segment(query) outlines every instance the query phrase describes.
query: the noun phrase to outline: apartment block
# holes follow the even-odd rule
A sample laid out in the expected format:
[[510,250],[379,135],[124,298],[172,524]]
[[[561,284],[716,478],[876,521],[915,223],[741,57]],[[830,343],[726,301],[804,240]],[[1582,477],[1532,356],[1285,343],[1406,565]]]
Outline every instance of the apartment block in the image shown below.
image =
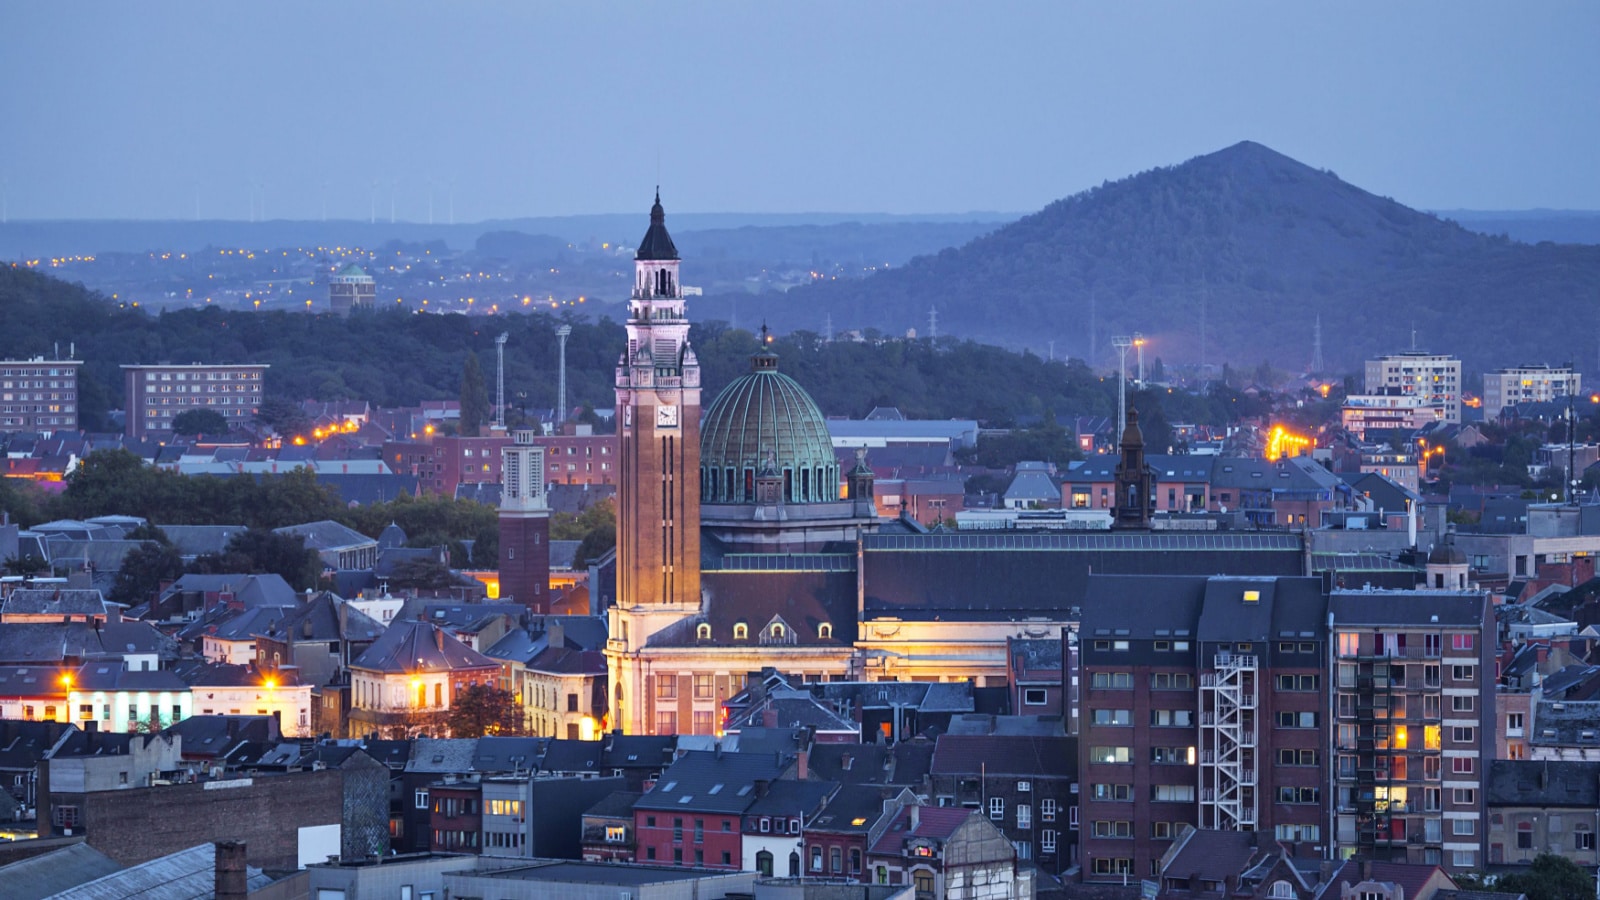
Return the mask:
[[170,436],[173,419],[181,413],[195,409],[210,409],[219,413],[232,424],[247,424],[258,412],[262,401],[265,364],[208,365],[199,363],[186,365],[124,365],[126,418],[125,433],[133,440],[161,439]]
[[46,360],[42,356],[26,360],[0,360],[0,432],[52,432],[78,430],[78,371],[83,362],[76,360]]
[[1458,425],[1461,421],[1461,361],[1452,357],[1413,350],[1385,356],[1365,363],[1365,394],[1378,395],[1386,389],[1398,389],[1402,394],[1422,397],[1438,421]]
[[1367,440],[1368,431],[1404,430],[1415,431],[1438,420],[1435,409],[1426,397],[1391,387],[1372,393],[1348,395],[1341,409],[1341,426],[1360,440]]
[[1581,375],[1569,366],[1555,367],[1546,365],[1507,368],[1483,374],[1483,412],[1486,420],[1497,421],[1509,408],[1525,403],[1561,401],[1581,393]]
[[1167,576],[1090,576],[1080,629],[1082,712],[1080,726],[1080,859],[1086,880],[1105,881],[1151,877],[1183,827],[1268,832],[1284,842],[1323,847],[1327,758],[1325,599],[1318,579]]
[[1486,822],[1484,815],[1486,771],[1494,751],[1494,692],[1483,688],[1494,666],[1484,626],[1493,622],[1486,594],[1429,590],[1393,591],[1332,591],[1326,604],[1334,649],[1334,850],[1341,855],[1357,854],[1373,860],[1441,865],[1449,871],[1468,871],[1484,865]]

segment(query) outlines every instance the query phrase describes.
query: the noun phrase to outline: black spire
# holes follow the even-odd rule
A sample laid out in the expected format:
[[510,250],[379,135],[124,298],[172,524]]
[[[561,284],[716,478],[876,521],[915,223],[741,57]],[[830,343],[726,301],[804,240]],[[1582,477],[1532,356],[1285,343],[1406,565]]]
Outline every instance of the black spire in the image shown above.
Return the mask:
[[655,200],[650,212],[650,225],[636,252],[636,260],[676,260],[680,258],[673,242],[664,225],[664,209],[660,200],[658,186],[656,191]]

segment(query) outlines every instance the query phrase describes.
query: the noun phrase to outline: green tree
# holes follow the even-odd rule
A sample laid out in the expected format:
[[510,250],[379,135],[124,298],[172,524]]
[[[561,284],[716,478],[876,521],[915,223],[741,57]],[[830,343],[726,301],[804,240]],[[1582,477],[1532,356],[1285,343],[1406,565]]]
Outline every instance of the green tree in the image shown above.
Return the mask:
[[459,585],[463,583],[448,566],[431,559],[407,559],[397,564],[387,579],[390,589],[414,589],[437,590]]
[[322,562],[315,551],[306,547],[302,536],[290,534],[279,534],[270,530],[253,528],[232,537],[223,553],[202,555],[195,562],[193,571],[215,574],[235,573],[252,574],[268,573],[280,575],[297,592],[317,587],[323,568]]
[[451,738],[474,738],[489,735],[516,735],[525,733],[524,714],[513,693],[487,684],[471,684],[453,697],[447,721]]
[[9,575],[31,576],[49,570],[49,564],[39,557],[31,554],[24,554],[19,556],[11,556],[6,558],[3,564],[4,571]]
[[484,377],[476,354],[470,351],[466,355],[461,378],[460,391],[460,433],[465,436],[476,436],[484,424],[488,422],[491,414],[491,409]]
[[226,434],[230,429],[229,423],[221,413],[210,408],[200,407],[186,410],[176,415],[172,422],[172,430],[176,435],[195,436],[204,434],[219,435]]
[[1569,859],[1555,853],[1540,853],[1527,870],[1501,875],[1495,880],[1493,890],[1506,893],[1525,893],[1530,900],[1594,900],[1595,886],[1592,876]]
[[255,417],[257,422],[270,426],[280,435],[289,436],[310,431],[310,422],[299,405],[279,398],[268,397],[262,400]]
[[151,541],[142,544],[124,557],[109,596],[109,600],[131,606],[151,600],[164,582],[178,579],[184,572],[184,563],[178,550],[166,542]]
[[44,521],[42,508],[45,498],[32,483],[24,479],[0,477],[0,510],[8,514],[12,522],[26,528]]

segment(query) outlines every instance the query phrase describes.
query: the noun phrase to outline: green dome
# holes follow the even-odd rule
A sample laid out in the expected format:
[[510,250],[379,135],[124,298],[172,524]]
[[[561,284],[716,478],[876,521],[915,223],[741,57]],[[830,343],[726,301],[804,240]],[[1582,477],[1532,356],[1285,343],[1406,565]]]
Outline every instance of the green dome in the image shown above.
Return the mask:
[[701,460],[702,502],[710,504],[755,503],[755,477],[769,472],[783,477],[785,503],[837,502],[839,498],[839,469],[825,421],[811,398],[795,380],[777,371],[777,355],[765,351],[752,358],[752,371],[729,384],[716,398],[705,413],[701,428]]

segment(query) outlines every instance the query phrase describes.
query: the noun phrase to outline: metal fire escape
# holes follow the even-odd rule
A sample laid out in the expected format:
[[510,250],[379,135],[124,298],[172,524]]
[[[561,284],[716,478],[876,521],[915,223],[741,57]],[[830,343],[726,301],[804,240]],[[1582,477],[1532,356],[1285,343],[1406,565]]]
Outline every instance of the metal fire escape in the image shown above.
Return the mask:
[[1201,674],[1200,751],[1200,828],[1252,832],[1257,826],[1258,658],[1255,654],[1218,653],[1214,660],[1215,672]]
[[1356,787],[1353,798],[1355,809],[1358,852],[1371,859],[1378,843],[1391,841],[1392,831],[1391,804],[1388,798],[1391,778],[1390,761],[1391,745],[1396,739],[1392,713],[1393,704],[1390,657],[1383,655],[1358,658],[1356,706]]

